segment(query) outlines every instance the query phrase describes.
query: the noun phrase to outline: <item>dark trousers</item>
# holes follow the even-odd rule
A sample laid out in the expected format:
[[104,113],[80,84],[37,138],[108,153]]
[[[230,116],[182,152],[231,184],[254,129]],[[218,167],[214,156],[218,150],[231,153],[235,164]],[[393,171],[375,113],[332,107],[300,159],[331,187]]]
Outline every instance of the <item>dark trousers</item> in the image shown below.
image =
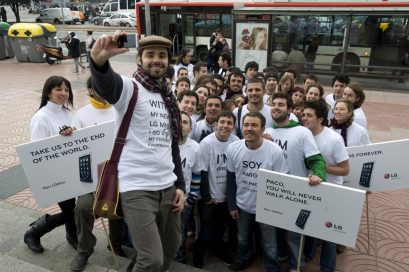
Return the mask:
[[225,202],[214,204],[206,204],[201,201],[199,203],[199,209],[201,228],[197,239],[194,246],[194,259],[202,260],[208,245],[210,244],[211,248],[214,253],[222,253],[219,251],[225,251],[226,249],[223,239],[224,233],[227,225],[229,229],[229,241],[232,246],[235,246],[237,238],[237,227],[235,223],[232,219],[228,211],[227,202]]

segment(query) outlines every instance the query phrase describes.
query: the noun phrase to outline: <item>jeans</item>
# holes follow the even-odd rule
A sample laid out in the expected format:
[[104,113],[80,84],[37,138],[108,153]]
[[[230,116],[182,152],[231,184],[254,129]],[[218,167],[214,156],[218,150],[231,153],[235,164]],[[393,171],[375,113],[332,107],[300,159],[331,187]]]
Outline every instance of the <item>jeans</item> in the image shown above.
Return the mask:
[[188,225],[190,217],[190,215],[192,211],[192,206],[188,205],[185,203],[184,209],[182,211],[180,215],[180,225],[182,237],[182,241],[177,254],[176,260],[179,261],[185,261],[186,259],[186,243],[187,239]]
[[[301,234],[290,231],[287,231],[288,235],[287,240],[288,238],[288,242],[290,249],[290,265],[291,269],[296,269],[297,267],[299,253],[300,247],[300,242]],[[300,268],[301,266],[302,268],[305,264],[303,256],[301,256]],[[301,254],[303,254],[303,250],[301,248]]]
[[323,240],[322,243],[321,253],[320,262],[321,270],[325,272],[331,272],[335,271],[336,267],[336,244],[328,241]]
[[199,208],[200,220],[201,226],[199,234],[194,246],[194,250],[193,254],[195,259],[202,260],[209,242],[214,253],[222,253],[219,251],[226,251],[225,247],[223,243],[223,239],[226,223],[229,228],[229,234],[235,237],[235,227],[234,222],[229,214],[227,206],[227,202],[225,202],[214,204],[206,204],[201,201],[199,203]]
[[238,235],[237,255],[236,257],[237,261],[249,262],[252,256],[253,252],[253,241],[254,225],[257,224],[259,228],[261,236],[261,240],[260,242],[262,250],[263,258],[263,263],[266,271],[281,271],[281,267],[278,262],[277,250],[276,235],[276,228],[272,226],[263,223],[255,222],[255,214],[249,213],[240,209],[239,210],[239,218],[237,219]]

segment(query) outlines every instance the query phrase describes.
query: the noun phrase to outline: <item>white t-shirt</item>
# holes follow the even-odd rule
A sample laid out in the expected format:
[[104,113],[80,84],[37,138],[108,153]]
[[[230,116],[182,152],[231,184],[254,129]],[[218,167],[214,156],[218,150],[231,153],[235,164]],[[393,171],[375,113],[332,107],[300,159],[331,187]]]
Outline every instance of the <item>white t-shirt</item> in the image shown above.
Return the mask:
[[76,128],[83,128],[99,124],[110,121],[116,121],[116,110],[112,107],[100,109],[95,107],[91,105],[93,104],[88,104],[77,111],[74,115],[73,122],[73,126]]
[[278,146],[282,148],[288,166],[290,170],[290,174],[297,176],[304,177],[308,177],[308,170],[306,167],[304,160],[309,157],[320,153],[313,136],[310,130],[302,126],[298,126],[290,128],[270,128],[265,130],[265,133],[272,135],[273,140]]
[[196,123],[196,128],[191,138],[197,142],[199,143],[200,142],[206,137],[210,134],[214,132],[216,129],[214,125],[210,125],[206,120],[206,118],[203,119]]
[[215,133],[212,133],[200,142],[201,155],[205,170],[208,172],[208,177],[211,197],[217,202],[226,202],[227,163],[226,151],[227,147],[230,143],[240,140],[237,136],[231,134],[229,140],[224,142],[217,139]]
[[[344,142],[341,136],[330,129],[326,127],[324,127],[323,131],[317,135],[314,136],[317,145],[327,164],[328,165],[335,165],[349,159],[349,155],[344,144]],[[329,182],[341,185],[343,184],[343,176],[338,176],[327,174],[327,182]]]
[[177,78],[176,78],[178,74],[178,70],[183,67],[186,68],[187,68],[188,72],[188,77],[190,81],[190,83],[192,83],[194,78],[193,69],[193,64],[189,63],[188,66],[186,66],[180,63],[181,64],[177,64],[173,66],[174,70],[175,70],[175,74],[174,74],[176,79],[179,79]]
[[358,124],[365,128],[367,128],[367,121],[366,116],[364,112],[361,107],[354,110],[354,121]]
[[227,149],[226,153],[227,159],[227,170],[235,173],[237,189],[236,194],[236,203],[239,208],[247,212],[255,214],[256,212],[257,186],[258,169],[260,168],[285,173],[289,172],[284,156],[283,151],[274,143],[267,140],[263,140],[263,144],[258,149],[254,150],[247,148],[244,139],[230,144]]
[[[371,143],[369,139],[368,133],[366,129],[355,122],[353,122],[349,128],[347,130],[347,145],[348,147],[353,146],[366,145]],[[341,134],[341,129],[334,129],[332,126],[331,129],[332,129],[339,134]]]
[[120,193],[135,190],[154,191],[162,190],[173,185],[177,178],[173,171],[175,166],[173,162],[171,145],[172,141],[171,137],[169,114],[164,102],[160,93],[149,92],[139,83],[130,78],[122,76],[123,84],[123,89],[120,98],[114,106],[118,115],[118,127],[121,122],[126,111],[134,89],[132,81],[136,82],[138,86],[138,99],[135,107],[125,143],[118,166],[118,176]]
[[[271,107],[264,105],[262,109],[259,111],[266,119],[266,123],[265,127],[268,128],[272,127],[273,123],[273,120],[271,114]],[[245,115],[250,112],[248,108],[248,104],[243,106],[242,107],[241,117],[240,124],[240,129],[243,136],[243,129],[242,131],[243,125],[243,120]],[[234,114],[236,118],[236,122],[234,132],[232,133],[237,134],[238,124],[238,112],[239,108],[235,108],[233,111],[233,115]]]
[[182,168],[184,178],[186,187],[186,197],[190,191],[190,187],[192,179],[192,173],[200,173],[204,168],[200,155],[200,148],[199,144],[191,139],[187,138],[187,140],[183,145],[179,145]]
[[333,111],[335,104],[336,100],[335,102],[334,95],[332,94],[330,94],[326,96],[325,99],[326,102],[330,107],[328,111],[328,119],[329,121],[334,117],[333,112]]
[[31,119],[30,124],[30,129],[31,137],[30,141],[35,141],[59,134],[61,127],[66,126],[72,126],[73,113],[69,110],[61,105],[56,104],[50,101],[48,101],[46,105],[37,111]]

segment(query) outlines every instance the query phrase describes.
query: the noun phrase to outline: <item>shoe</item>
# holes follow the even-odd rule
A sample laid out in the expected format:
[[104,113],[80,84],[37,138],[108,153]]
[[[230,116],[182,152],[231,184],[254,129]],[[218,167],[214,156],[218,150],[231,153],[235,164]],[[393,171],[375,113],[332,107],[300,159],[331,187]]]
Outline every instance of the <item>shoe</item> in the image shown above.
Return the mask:
[[240,271],[246,269],[248,266],[249,268],[249,262],[245,261],[244,261],[238,260],[240,261],[237,261],[229,265],[229,270],[236,271]]
[[305,263],[311,262],[312,261],[314,257],[309,256],[305,256],[304,259]]
[[283,262],[287,260],[288,260],[288,256],[278,256],[278,260],[279,262]]
[[213,254],[217,259],[221,260],[224,264],[229,265],[233,263],[233,257],[231,256],[226,252],[213,252]]
[[71,270],[74,271],[82,271],[86,266],[89,258],[93,253],[93,249],[91,252],[87,252],[77,253],[71,263]]
[[42,253],[44,250],[43,245],[42,247],[40,238],[46,233],[49,232],[52,228],[47,224],[47,220],[48,214],[46,214],[30,224],[30,228],[24,235],[24,243],[27,244],[28,248],[33,251],[37,253]]
[[290,272],[299,272],[295,269],[291,269]]
[[[121,257],[125,257],[126,258],[127,256],[123,250],[121,246],[113,246],[113,250],[115,255],[117,255]],[[110,245],[108,243],[107,248],[110,252],[111,250]]]
[[336,252],[339,254],[344,252],[346,248],[347,247],[343,245],[339,245],[337,244],[336,248]]
[[193,266],[196,268],[203,268],[203,260],[198,258],[193,257]]

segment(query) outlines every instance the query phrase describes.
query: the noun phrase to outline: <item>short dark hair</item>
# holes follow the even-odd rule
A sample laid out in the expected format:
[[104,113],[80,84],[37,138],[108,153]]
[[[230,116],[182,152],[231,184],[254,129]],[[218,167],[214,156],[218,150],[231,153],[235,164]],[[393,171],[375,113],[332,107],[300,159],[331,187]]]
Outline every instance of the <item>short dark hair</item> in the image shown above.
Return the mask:
[[197,62],[193,67],[193,73],[195,74],[200,71],[200,70],[202,67],[206,67],[207,69],[207,64],[203,62]]
[[[270,67],[267,67],[263,69],[263,73],[268,74],[274,74],[278,74],[278,70],[274,67],[268,66]],[[277,79],[278,79],[278,75],[277,75]]]
[[284,99],[287,101],[287,109],[293,108],[293,102],[291,96],[289,94],[282,92],[277,92],[272,94],[271,99],[272,103],[275,99],[279,98]]
[[264,80],[266,83],[268,79],[271,78],[275,78],[277,82],[279,81],[279,77],[277,73],[268,73],[264,76]]
[[190,84],[191,86],[190,81],[188,77],[182,77],[178,78],[178,79],[175,84],[176,88],[178,86],[180,82],[185,82],[189,84],[190,87]]
[[246,85],[250,83],[257,83],[262,85],[262,89],[264,90],[264,86],[265,86],[263,79],[262,79],[255,77],[250,79],[249,79],[246,84]]
[[246,74],[247,70],[251,68],[256,69],[257,72],[259,69],[259,65],[258,63],[254,61],[249,61],[251,62],[247,62],[245,66],[245,72]]
[[233,119],[233,124],[237,123],[236,122],[236,119],[235,115],[231,112],[230,111],[226,111],[222,110],[223,111],[219,112],[216,118],[216,122],[218,122],[221,117],[227,117]]
[[187,71],[189,70],[185,67],[180,67],[177,72],[177,76],[179,77],[180,70],[181,71],[186,70]]
[[231,64],[231,55],[228,53],[223,53],[219,56],[224,60],[222,61],[227,61],[228,66],[231,66],[232,62]]
[[332,86],[331,84],[332,88],[337,80],[338,81],[346,85],[348,85],[350,83],[350,79],[348,75],[344,74],[337,74],[333,77],[332,82]]
[[217,99],[219,100],[221,105],[223,104],[223,103],[222,99],[218,96],[212,95],[210,95],[206,98],[205,103],[205,107],[207,106],[208,100],[213,99]]
[[318,77],[315,75],[311,73],[309,75],[308,73],[304,79],[303,83],[305,83],[307,79],[309,79],[314,80],[317,84],[318,82]]
[[261,127],[264,128],[265,128],[266,122],[266,118],[259,112],[248,112],[243,118],[243,123],[244,125],[244,121],[246,117],[254,117],[259,118],[259,119],[261,122]]
[[187,116],[189,119],[190,126],[192,129],[192,121],[189,115],[184,111],[180,111],[181,115],[183,114]]
[[188,91],[183,91],[178,94],[177,97],[177,101],[180,102],[182,101],[185,96],[189,96],[197,98],[196,99],[196,105],[200,104],[199,103],[199,99],[197,94],[193,91],[187,90]]
[[314,110],[317,117],[318,118],[323,118],[322,122],[320,123],[324,126],[327,125],[328,119],[327,121],[328,115],[328,105],[324,102],[326,101],[319,100],[321,101],[311,101],[305,102],[304,106],[304,110],[305,109],[309,108]]
[[168,66],[167,71],[166,69],[165,77],[172,79],[175,73],[175,69],[171,66]]
[[228,83],[230,82],[231,78],[233,75],[239,77],[241,77],[243,81],[243,83],[244,85],[245,77],[241,71],[237,68],[238,69],[233,69],[231,73],[229,74],[228,79]]

